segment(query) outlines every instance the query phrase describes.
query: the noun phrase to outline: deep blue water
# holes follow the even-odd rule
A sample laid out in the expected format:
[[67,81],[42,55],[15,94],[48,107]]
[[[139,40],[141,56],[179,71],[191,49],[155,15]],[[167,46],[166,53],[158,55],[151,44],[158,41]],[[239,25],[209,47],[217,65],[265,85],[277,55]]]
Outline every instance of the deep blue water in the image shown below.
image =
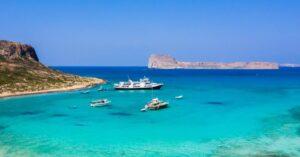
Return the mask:
[[[299,135],[300,105],[300,69],[294,68],[286,68],[278,70],[156,70],[143,67],[53,67],[61,71],[78,75],[103,78],[109,82],[102,86],[109,90],[101,92],[97,91],[98,87],[90,89],[90,94],[83,94],[79,91],[0,99],[0,156],[18,156],[23,153],[27,156],[114,156],[238,156],[281,154],[293,156],[299,155],[300,141]],[[116,91],[112,90],[112,84],[130,78],[134,80],[146,76],[157,82],[162,82],[166,85],[160,90],[154,91]],[[143,113],[139,110],[153,97],[157,97],[170,103],[170,107],[163,110]],[[91,108],[88,102],[101,98],[109,98],[112,102],[111,107],[97,108]],[[184,95],[182,100],[175,100],[176,95]]]

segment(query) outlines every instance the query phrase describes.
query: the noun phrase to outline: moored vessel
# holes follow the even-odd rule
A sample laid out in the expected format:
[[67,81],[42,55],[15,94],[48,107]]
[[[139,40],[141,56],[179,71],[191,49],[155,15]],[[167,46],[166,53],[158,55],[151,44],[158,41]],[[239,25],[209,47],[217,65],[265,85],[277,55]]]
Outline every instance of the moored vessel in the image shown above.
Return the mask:
[[183,95],[178,95],[180,96],[175,96],[175,99],[182,99],[183,97]]
[[86,91],[82,91],[81,94],[89,94],[91,92],[88,90]]
[[151,100],[148,104],[144,106],[145,107],[140,110],[143,112],[144,112],[148,110],[158,110],[162,109],[167,108],[169,103],[167,102],[162,101],[157,98],[155,98]]
[[143,77],[145,78],[138,80],[140,81],[133,81],[130,79],[126,82],[120,82],[116,84],[114,84],[114,88],[117,90],[152,90],[159,89],[164,85],[161,83],[157,83],[151,82],[147,77]]
[[106,106],[112,101],[110,101],[107,99],[99,99],[101,100],[96,100],[91,102],[90,106],[93,107],[101,107]]

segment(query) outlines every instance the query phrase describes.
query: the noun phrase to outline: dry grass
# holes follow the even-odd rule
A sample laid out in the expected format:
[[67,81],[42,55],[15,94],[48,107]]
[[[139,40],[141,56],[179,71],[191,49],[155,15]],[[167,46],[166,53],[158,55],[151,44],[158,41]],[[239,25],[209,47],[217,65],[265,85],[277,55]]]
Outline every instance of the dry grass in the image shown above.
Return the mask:
[[49,89],[47,90],[62,88],[66,88],[82,84],[94,84],[99,83],[100,79],[90,78],[85,78],[63,73],[46,67],[38,62],[32,61],[27,61],[21,60],[8,62],[3,59],[0,63],[0,94],[10,92],[8,93],[24,92],[28,91],[28,92],[44,90]]

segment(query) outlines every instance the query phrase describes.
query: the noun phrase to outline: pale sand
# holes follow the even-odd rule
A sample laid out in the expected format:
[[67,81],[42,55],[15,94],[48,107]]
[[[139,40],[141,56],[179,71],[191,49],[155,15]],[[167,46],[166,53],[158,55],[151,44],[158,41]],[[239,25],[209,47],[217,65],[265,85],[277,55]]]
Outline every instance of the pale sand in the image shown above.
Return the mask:
[[90,87],[95,85],[104,84],[105,82],[104,80],[100,79],[93,79],[93,81],[87,82],[82,83],[71,86],[64,87],[58,88],[49,89],[45,90],[31,91],[13,92],[6,92],[0,93],[0,98],[9,97],[19,96],[26,95],[40,94],[45,93],[62,92],[76,90],[85,88]]

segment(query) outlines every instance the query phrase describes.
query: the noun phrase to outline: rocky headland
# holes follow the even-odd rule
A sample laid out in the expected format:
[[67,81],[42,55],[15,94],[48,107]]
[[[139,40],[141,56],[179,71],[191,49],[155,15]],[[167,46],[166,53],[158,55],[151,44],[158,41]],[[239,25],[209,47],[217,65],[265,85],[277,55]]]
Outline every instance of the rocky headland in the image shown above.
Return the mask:
[[96,78],[81,77],[79,76],[64,73],[50,68],[44,65],[40,62],[35,50],[32,46],[15,42],[0,40],[0,97],[7,97],[21,95],[34,94],[52,92],[65,91],[78,89],[104,83],[104,80]]
[[148,66],[148,68],[163,69],[279,69],[279,65],[277,63],[265,62],[232,62],[228,63],[218,62],[187,62],[177,61],[176,59],[169,55],[156,55],[152,54],[149,59]]

